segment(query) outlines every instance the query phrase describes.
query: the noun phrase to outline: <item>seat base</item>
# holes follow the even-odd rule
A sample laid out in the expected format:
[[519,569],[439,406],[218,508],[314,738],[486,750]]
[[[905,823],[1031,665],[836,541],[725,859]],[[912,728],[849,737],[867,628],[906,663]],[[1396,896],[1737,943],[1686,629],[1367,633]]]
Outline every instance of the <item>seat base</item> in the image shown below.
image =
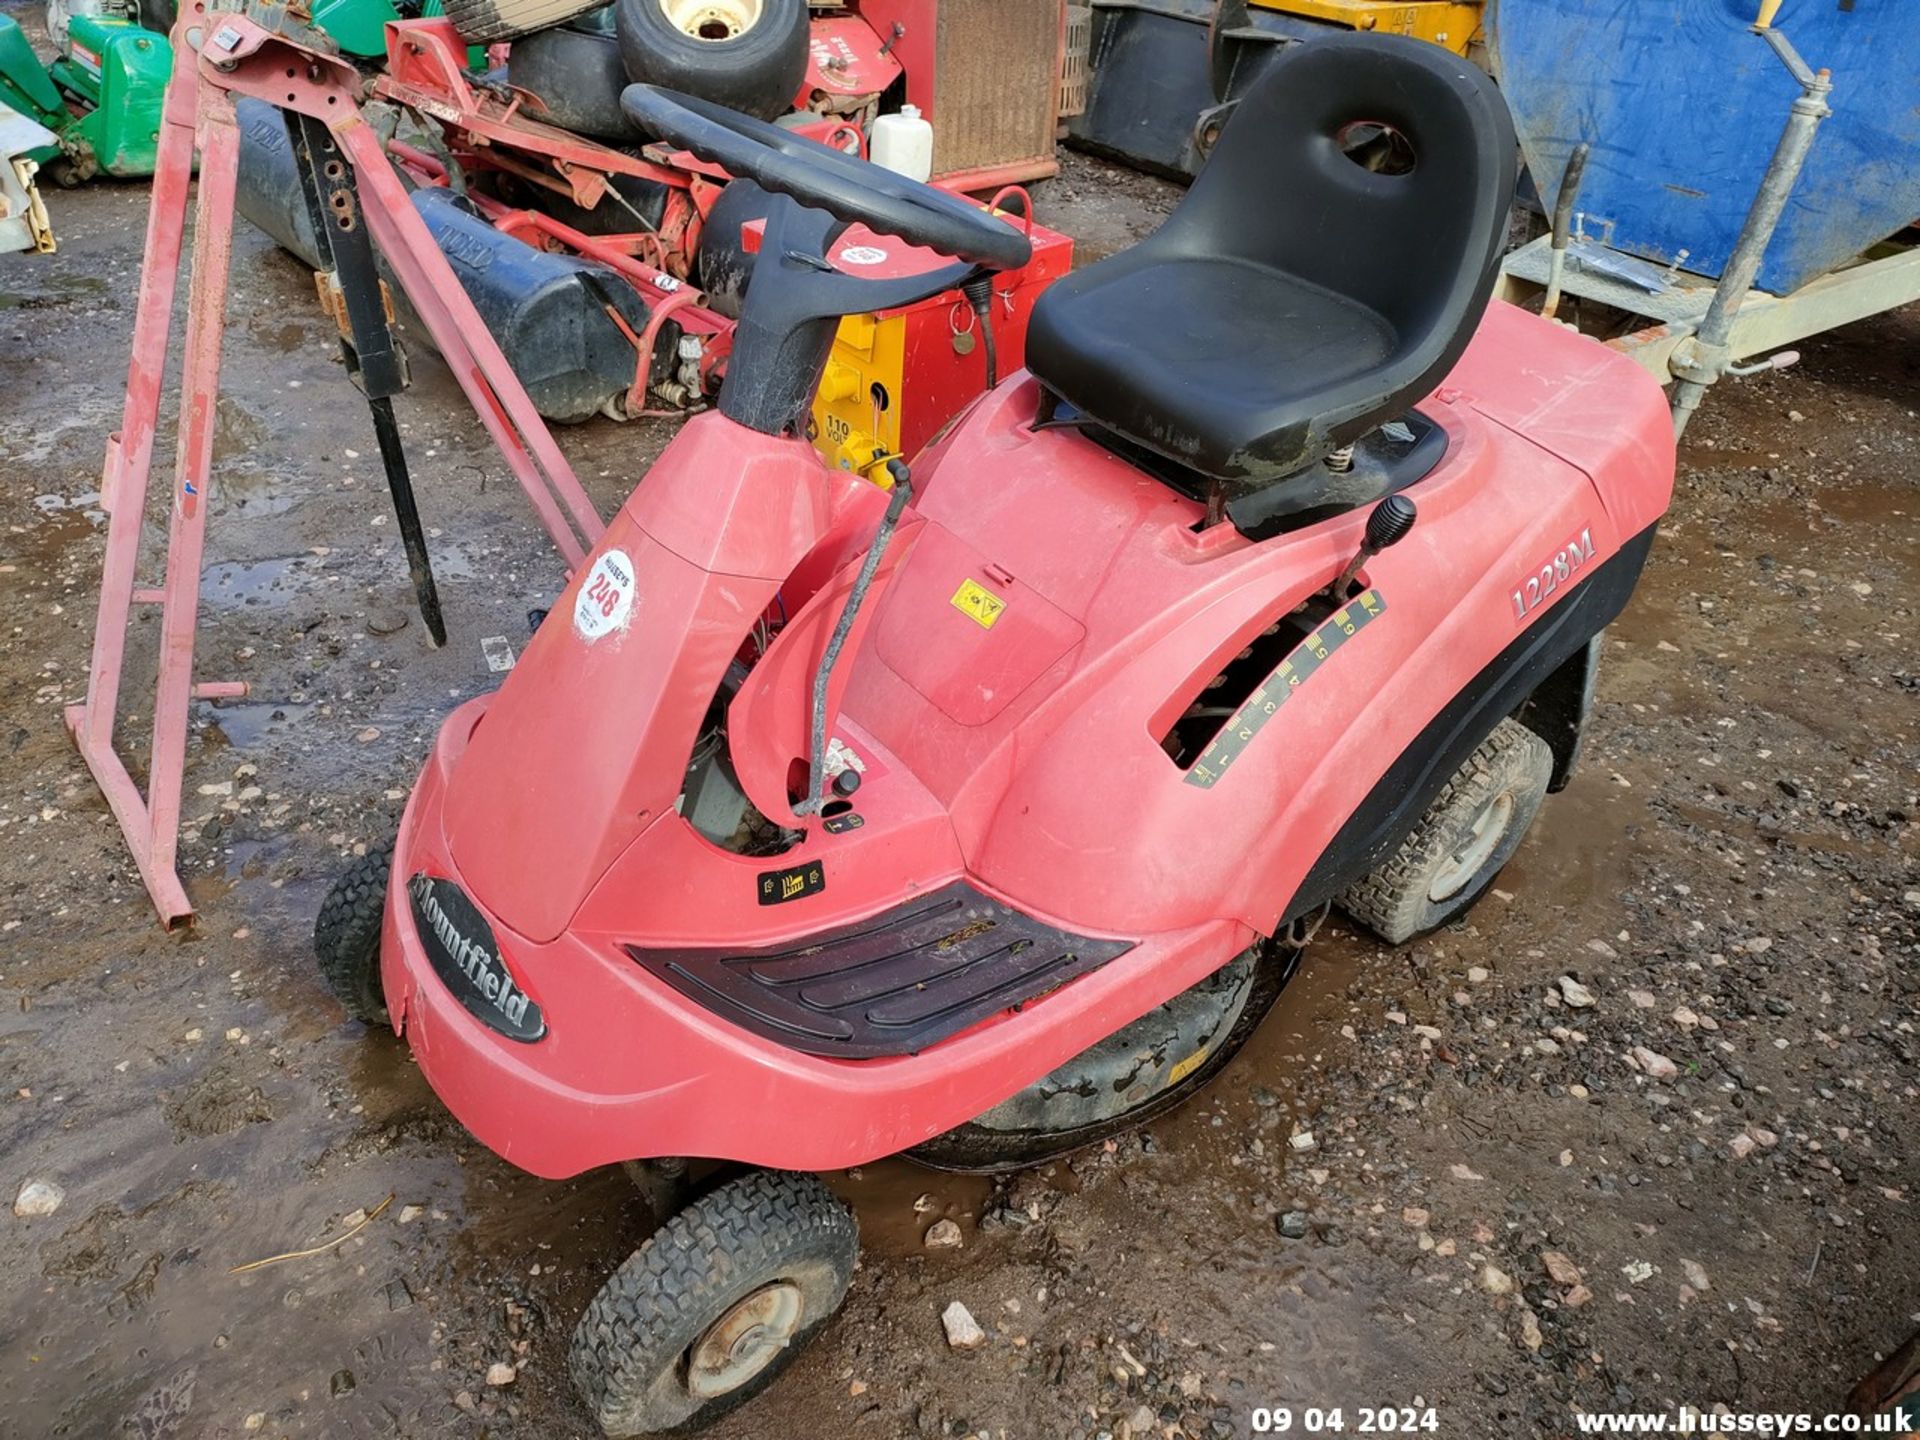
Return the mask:
[[1226,504],[1227,517],[1241,533],[1256,541],[1306,527],[1333,516],[1373,504],[1427,477],[1445,457],[1448,449],[1448,432],[1417,411],[1410,411],[1398,419],[1387,422],[1353,444],[1349,469],[1333,470],[1323,458],[1280,484],[1255,491]]
[[[1250,539],[1257,541],[1310,526],[1333,516],[1374,503],[1425,478],[1447,454],[1448,433],[1421,412],[1413,410],[1380,426],[1353,444],[1350,468],[1335,470],[1324,459],[1313,462],[1278,484],[1265,486],[1235,497],[1224,506],[1226,519]],[[1040,425],[1074,425],[1084,436],[1183,495],[1204,502],[1215,484],[1208,476],[1159,456],[1049,395],[1053,409],[1043,414]]]
[[1056,282],[1036,309],[1029,330],[1028,355],[1046,384],[1067,397],[1097,397],[1100,422],[1170,459],[1243,487],[1279,479],[1314,458],[1314,422],[1328,396],[1353,383],[1363,384],[1396,349],[1395,329],[1382,317],[1358,302],[1277,270],[1234,257],[1156,257],[1134,268],[1112,262]]

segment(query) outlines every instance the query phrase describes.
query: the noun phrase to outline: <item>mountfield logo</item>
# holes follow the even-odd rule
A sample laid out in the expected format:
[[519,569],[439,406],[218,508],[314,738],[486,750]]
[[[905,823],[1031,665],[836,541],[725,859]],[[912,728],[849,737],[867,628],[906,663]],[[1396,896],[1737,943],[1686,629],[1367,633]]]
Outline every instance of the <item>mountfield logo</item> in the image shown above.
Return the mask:
[[502,1035],[523,1042],[538,1041],[547,1031],[539,1006],[517,985],[499,952],[491,928],[475,906],[453,882],[420,874],[408,881],[408,894],[422,944],[436,973],[469,1012]]

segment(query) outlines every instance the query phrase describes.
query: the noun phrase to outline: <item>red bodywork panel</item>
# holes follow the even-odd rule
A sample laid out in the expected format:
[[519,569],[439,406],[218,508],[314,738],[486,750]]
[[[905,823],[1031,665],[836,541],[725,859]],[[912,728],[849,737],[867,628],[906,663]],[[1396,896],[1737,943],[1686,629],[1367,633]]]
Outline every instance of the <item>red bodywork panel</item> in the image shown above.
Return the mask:
[[902,76],[901,63],[867,21],[857,16],[817,16],[810,23],[808,71],[794,108],[836,114],[857,102],[879,98]]
[[[903,316],[906,329],[903,366],[897,402],[901,407],[901,449],[911,457],[982,392],[986,361],[976,319],[958,292],[950,292],[900,311],[880,312],[875,319]],[[1038,225],[1028,227],[1033,257],[1020,270],[994,275],[991,313],[1001,375],[1008,376],[1023,365],[1027,330],[1034,304],[1049,285],[1071,271],[1074,247],[1071,238]],[[975,343],[965,353],[955,350],[954,335],[972,333]]]
[[[588,640],[572,615],[596,565],[584,567],[499,693],[451,718],[408,809],[396,856],[383,965],[389,1006],[438,1092],[481,1140],[525,1168],[553,1177],[632,1156],[703,1155],[795,1169],[844,1167],[900,1150],[970,1119],[1210,972],[1269,930],[1342,823],[1434,716],[1570,586],[1520,616],[1511,595],[1543,561],[1584,533],[1596,567],[1663,513],[1672,488],[1673,442],[1661,392],[1633,362],[1512,308],[1494,305],[1452,380],[1421,408],[1449,433],[1449,453],[1411,489],[1420,522],[1363,574],[1386,606],[1321,665],[1214,785],[1195,784],[1159,743],[1166,723],[1253,633],[1328,583],[1360,545],[1364,510],[1255,544],[1224,524],[1196,531],[1203,508],[1069,429],[1032,429],[1039,388],[1022,373],[988,396],[915,467],[918,493],[840,669],[846,683],[828,730],[866,763],[858,828],[832,834],[818,824],[777,860],[745,858],[708,844],[673,810],[690,745],[723,671],[790,572],[797,574],[791,616],[730,711],[732,752],[743,787],[768,816],[782,816],[821,639],[838,613],[879,493],[829,474],[804,444],[769,440],[707,415],[691,422],[646,477],[601,544],[629,556],[638,581],[628,626]],[[1026,913],[1076,933],[1138,942],[1116,961],[910,1057],[852,1062],[806,1055],[726,1023],[641,970],[620,947],[794,943],[961,878]],[[472,1019],[423,958],[404,883],[418,873],[456,880],[490,921],[512,977],[543,1009],[549,1031],[532,1045],[510,1040]],[[787,905],[759,903],[761,872],[819,862],[826,885]]]

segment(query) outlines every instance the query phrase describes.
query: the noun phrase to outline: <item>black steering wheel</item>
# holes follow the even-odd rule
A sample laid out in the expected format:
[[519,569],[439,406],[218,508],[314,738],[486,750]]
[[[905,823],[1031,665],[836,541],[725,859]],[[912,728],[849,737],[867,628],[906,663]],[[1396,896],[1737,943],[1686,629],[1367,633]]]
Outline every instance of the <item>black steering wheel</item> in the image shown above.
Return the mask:
[[695,97],[645,84],[632,84],[622,92],[621,105],[628,117],[643,129],[730,173],[841,219],[989,270],[1011,270],[1026,265],[1032,254],[1028,238],[983,210],[948,192],[905,177],[769,123]]

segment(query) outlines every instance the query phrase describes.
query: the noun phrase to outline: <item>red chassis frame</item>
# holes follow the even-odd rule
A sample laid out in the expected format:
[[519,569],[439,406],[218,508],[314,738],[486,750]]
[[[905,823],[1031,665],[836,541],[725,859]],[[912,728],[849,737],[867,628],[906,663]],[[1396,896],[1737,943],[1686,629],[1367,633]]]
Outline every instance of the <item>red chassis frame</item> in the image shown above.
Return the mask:
[[[569,568],[599,540],[604,524],[413,207],[358,105],[362,77],[345,61],[196,0],[182,7],[173,34],[175,65],[164,103],[122,424],[108,439],[101,491],[110,526],[85,701],[66,709],[67,725],[119,823],[162,922],[172,928],[194,913],[174,865],[191,700],[245,695],[244,683],[195,683],[193,657],[240,144],[233,97],[250,96],[324,122],[360,183],[361,216]],[[199,178],[163,586],[138,586],[140,543],[196,152]],[[133,605],[162,606],[153,723],[145,795],[113,746],[119,694]]]
[[[450,23],[438,17],[387,25],[387,71],[373,80],[373,93],[440,125],[453,162],[466,174],[504,173],[591,210],[613,193],[612,176],[629,176],[654,181],[666,190],[665,212],[657,229],[589,235],[535,208],[519,208],[474,192],[469,197],[495,228],[538,249],[572,254],[609,266],[633,286],[645,304],[650,323],[636,335],[611,307],[607,313],[636,347],[636,376],[625,402],[629,416],[674,412],[648,409],[647,385],[660,326],[670,313],[681,329],[703,338],[699,369],[707,393],[716,388],[731,346],[732,321],[714,312],[688,283],[705,220],[730,177],[722,169],[664,145],[647,146],[636,156],[541,121],[532,97],[475,83],[465,69],[465,45]],[[882,90],[901,70],[893,56],[869,54],[881,43],[863,18],[847,16],[814,20],[814,55],[805,89],[832,105],[835,94],[867,93],[867,86]],[[994,167],[936,179],[935,183],[958,193],[995,190],[991,204],[997,208],[1007,194],[1019,194],[1032,232],[1031,203],[1006,177],[1052,172],[1030,166]],[[863,155],[866,139],[853,119],[828,112],[796,133]],[[405,141],[393,140],[386,147],[393,158],[421,183],[443,185],[450,179],[445,161]],[[1002,295],[1058,274],[1065,263],[1048,260],[1003,277]],[[917,408],[926,409],[928,394],[954,382],[937,363],[923,368]],[[1019,362],[1018,336],[1001,336],[1009,369]],[[931,9],[908,30],[931,29]],[[827,63],[838,56],[849,62],[837,70]],[[955,409],[941,402],[942,420]],[[1023,309],[1013,329],[1024,330]],[[934,64],[929,41],[924,63]]]
[[[667,212],[657,231],[634,238],[638,252],[652,266],[683,280],[690,271],[701,224],[729,176],[685,153],[650,147],[655,158],[630,155],[546,123],[525,108],[517,91],[510,100],[470,81],[465,68],[466,47],[449,21],[440,18],[390,22],[387,27],[387,70],[372,81],[372,93],[441,124],[462,167],[506,172],[566,198],[584,209],[596,208],[611,192],[610,176],[623,175],[653,180],[669,190]],[[842,122],[826,121],[819,129],[832,133],[847,128]]]

